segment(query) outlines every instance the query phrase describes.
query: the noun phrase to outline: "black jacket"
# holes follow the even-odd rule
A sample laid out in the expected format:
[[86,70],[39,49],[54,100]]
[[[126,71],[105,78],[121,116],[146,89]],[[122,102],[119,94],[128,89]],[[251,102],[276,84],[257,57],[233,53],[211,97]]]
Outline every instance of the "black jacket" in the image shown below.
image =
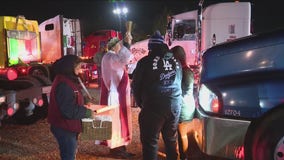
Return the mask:
[[164,108],[179,105],[181,102],[181,89],[182,69],[180,63],[174,58],[172,53],[160,47],[151,51],[150,51],[148,56],[143,57],[137,64],[136,68],[133,74],[133,79],[131,85],[136,102],[138,106],[143,108],[148,107],[158,107],[156,108],[162,107]]

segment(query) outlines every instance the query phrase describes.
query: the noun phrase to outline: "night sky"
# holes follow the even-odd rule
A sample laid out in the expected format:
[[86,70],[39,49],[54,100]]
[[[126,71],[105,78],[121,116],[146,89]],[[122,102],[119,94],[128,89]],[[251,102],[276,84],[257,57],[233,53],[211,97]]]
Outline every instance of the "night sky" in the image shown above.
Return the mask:
[[[39,23],[60,14],[67,18],[79,18],[81,21],[83,35],[86,35],[94,31],[101,29],[112,29],[119,30],[119,18],[111,12],[116,5],[125,5],[128,7],[129,11],[125,20],[131,20],[135,23],[137,28],[147,34],[151,34],[152,32],[153,25],[158,16],[162,13],[165,8],[175,14],[196,9],[198,4],[199,0],[174,0],[170,1],[146,0],[116,0],[117,3],[113,2],[114,0],[48,0],[44,1],[36,0],[21,0],[17,1],[13,0],[5,0],[6,5],[0,4],[0,15],[11,16],[24,15],[28,19],[38,20]],[[253,32],[256,33],[263,32],[279,28],[284,28],[284,10],[279,0],[271,0],[267,1],[257,0],[250,0],[252,3],[252,12]],[[217,2],[233,2],[228,0],[204,0],[204,7]]]

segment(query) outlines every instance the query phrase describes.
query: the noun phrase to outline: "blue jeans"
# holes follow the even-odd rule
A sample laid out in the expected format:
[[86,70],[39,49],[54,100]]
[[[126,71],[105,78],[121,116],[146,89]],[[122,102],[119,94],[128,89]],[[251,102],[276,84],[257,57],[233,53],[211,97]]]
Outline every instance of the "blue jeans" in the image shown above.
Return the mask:
[[180,111],[179,107],[174,107],[168,111],[166,110],[155,111],[154,112],[153,107],[148,107],[147,109],[143,107],[139,115],[140,138],[142,145],[143,156],[143,160],[157,160],[158,144],[160,133],[162,134],[162,137],[165,144],[166,155],[167,160],[177,160],[178,158],[177,143],[177,129]]
[[77,147],[77,137],[78,133],[74,132],[72,132],[59,128],[52,126],[51,125],[50,129],[52,133],[56,139],[58,143],[59,147],[61,160],[75,160]]

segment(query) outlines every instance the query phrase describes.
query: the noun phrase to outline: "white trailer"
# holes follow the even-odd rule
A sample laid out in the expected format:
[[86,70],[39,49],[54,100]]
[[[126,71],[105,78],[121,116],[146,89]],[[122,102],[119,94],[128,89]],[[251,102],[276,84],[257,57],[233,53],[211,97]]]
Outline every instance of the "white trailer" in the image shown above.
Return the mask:
[[[251,34],[251,2],[227,2],[225,3],[220,3],[208,6],[199,10],[195,10],[182,13],[172,16],[169,22],[165,39],[167,43],[171,48],[177,45],[183,46],[186,52],[187,56],[187,61],[188,65],[198,65],[199,63],[200,54],[209,48],[216,44],[247,36]],[[197,24],[201,22],[201,26]],[[199,29],[201,33],[198,33]]]

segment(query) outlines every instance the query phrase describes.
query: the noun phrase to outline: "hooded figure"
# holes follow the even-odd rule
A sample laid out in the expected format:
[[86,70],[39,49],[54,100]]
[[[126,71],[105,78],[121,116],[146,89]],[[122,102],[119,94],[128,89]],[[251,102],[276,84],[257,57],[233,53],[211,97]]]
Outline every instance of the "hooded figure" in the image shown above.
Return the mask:
[[164,42],[159,30],[150,37],[148,45],[149,49],[149,54],[138,61],[136,68],[134,71],[131,85],[134,97],[137,104],[141,109],[139,116],[140,138],[142,144],[143,160],[153,160],[157,159],[158,143],[160,133],[162,134],[166,149],[167,159],[170,160],[176,160],[178,157],[178,153],[176,149],[176,134],[179,117],[181,106],[181,80],[182,76],[181,65],[173,56],[173,54],[169,51],[168,47]]
[[66,159],[70,160],[75,159],[75,157],[77,146],[77,138],[79,133],[82,132],[82,128],[81,119],[86,117],[87,106],[84,105],[84,101],[80,86],[78,83],[78,75],[81,68],[81,61],[78,56],[72,55],[66,55],[54,63],[52,67],[53,73],[55,77],[53,82],[51,91],[50,96],[50,103],[48,109],[48,115],[47,120],[50,125],[50,129],[52,133],[56,139],[59,145],[61,160]]

